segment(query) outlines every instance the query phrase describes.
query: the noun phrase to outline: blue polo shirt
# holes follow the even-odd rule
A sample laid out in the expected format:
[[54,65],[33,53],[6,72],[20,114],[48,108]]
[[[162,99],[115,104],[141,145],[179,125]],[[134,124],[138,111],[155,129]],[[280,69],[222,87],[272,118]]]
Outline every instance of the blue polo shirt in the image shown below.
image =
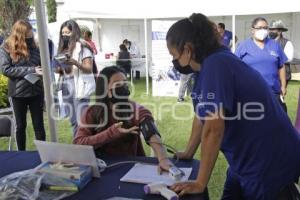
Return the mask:
[[196,114],[200,117],[204,124],[209,113],[213,113],[220,109],[225,110],[225,129],[221,149],[225,156],[229,164],[232,171],[238,175],[243,192],[247,199],[256,199],[273,200],[283,186],[296,180],[300,174],[300,135],[294,128],[285,112],[281,108],[265,81],[258,73],[225,48],[221,48],[205,59],[201,66],[201,70],[196,74],[195,83],[192,95],[193,102]]
[[223,35],[223,45],[227,46],[228,48],[230,44],[230,42],[232,39],[232,32],[227,30],[226,29]]
[[281,86],[279,78],[278,71],[283,65],[287,60],[287,58],[282,49],[279,43],[274,40],[267,38],[265,40],[265,44],[263,49],[259,48],[255,43],[251,37],[241,43],[237,48],[235,54],[251,67],[260,73],[265,80],[271,88],[275,94],[280,94],[281,90]]

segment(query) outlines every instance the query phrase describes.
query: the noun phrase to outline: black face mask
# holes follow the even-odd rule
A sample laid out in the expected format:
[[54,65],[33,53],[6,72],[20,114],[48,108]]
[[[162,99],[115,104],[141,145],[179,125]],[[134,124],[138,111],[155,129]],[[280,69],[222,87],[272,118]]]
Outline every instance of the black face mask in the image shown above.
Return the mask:
[[276,39],[276,38],[278,35],[279,34],[275,32],[271,32],[270,31],[269,36],[271,39]]
[[122,86],[117,87],[113,89],[112,90],[112,97],[110,99],[111,102],[114,103],[124,102],[128,102],[128,98],[130,94],[130,92],[128,88],[128,86],[124,85]]
[[194,72],[191,67],[192,66],[188,65],[182,67],[177,59],[176,59],[172,61],[173,64],[175,69],[181,73],[182,74],[189,74]]
[[26,38],[25,41],[28,48],[31,49],[35,46],[34,40],[31,36],[31,38]]
[[63,49],[69,48],[68,47],[70,39],[70,36],[66,35],[63,35],[62,37],[63,45]]

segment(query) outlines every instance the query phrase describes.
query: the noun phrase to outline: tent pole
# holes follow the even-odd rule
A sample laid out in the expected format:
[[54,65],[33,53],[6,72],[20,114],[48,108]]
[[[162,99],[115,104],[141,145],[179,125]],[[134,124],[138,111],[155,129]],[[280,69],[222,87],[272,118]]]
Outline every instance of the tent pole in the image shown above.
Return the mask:
[[144,25],[145,39],[145,55],[146,71],[146,94],[149,95],[149,80],[148,65],[148,45],[147,30],[147,20],[145,17],[144,21]]
[[96,38],[98,46],[99,46],[99,51],[102,51],[101,38],[101,36],[100,31],[101,31],[100,27],[100,23],[98,18],[97,17],[95,24],[96,22],[96,29],[97,33],[96,34],[97,38]]
[[51,93],[51,89],[52,85],[51,76],[50,69],[51,71],[49,52],[48,44],[48,40],[47,36],[48,36],[46,24],[45,13],[44,6],[45,8],[44,1],[42,0],[35,0],[35,8],[36,14],[38,35],[39,41],[39,46],[41,59],[41,63],[43,71],[43,82],[45,95],[46,107],[48,119],[50,135],[50,139],[53,143],[57,141],[56,134],[56,126],[55,121],[52,117],[52,111],[54,103]]
[[232,16],[232,52],[235,52],[236,46],[236,37],[235,39],[236,33],[236,26],[235,28],[236,23],[234,22],[236,22],[236,18],[235,17],[237,16],[233,15]]

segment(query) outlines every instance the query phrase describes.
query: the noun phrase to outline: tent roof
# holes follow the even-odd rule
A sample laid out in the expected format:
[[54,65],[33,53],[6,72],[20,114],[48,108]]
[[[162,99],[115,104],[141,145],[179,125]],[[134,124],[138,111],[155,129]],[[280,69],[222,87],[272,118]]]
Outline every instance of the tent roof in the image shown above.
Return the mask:
[[150,19],[159,18],[171,18],[186,17],[194,13],[202,13],[208,16],[246,15],[279,13],[294,12],[300,12],[300,7],[297,5],[295,0],[285,0],[283,3],[282,0],[250,0],[246,1],[240,0],[211,0],[207,1],[203,0],[131,0],[124,1],[124,0],[105,1],[93,0],[65,0],[64,10],[68,14],[70,18],[98,18],[141,19],[146,18]]

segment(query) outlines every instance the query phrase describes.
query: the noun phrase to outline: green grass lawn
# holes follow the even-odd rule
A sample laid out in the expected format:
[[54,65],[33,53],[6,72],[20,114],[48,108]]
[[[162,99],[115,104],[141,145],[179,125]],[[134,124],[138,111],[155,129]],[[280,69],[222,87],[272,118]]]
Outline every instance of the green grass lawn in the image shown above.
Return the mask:
[[[146,95],[145,80],[143,79],[139,81],[135,81],[135,91],[132,99],[139,103],[144,105],[152,111],[164,142],[174,147],[178,150],[184,150],[186,144],[189,138],[191,127],[193,112],[189,98],[187,103],[182,103],[178,104],[175,97],[154,97]],[[222,153],[220,153],[211,179],[209,183],[209,191],[211,199],[214,200],[220,199],[222,193],[227,167],[227,163]],[[299,90],[300,82],[293,81],[289,83],[286,101],[291,121],[294,123],[296,113]],[[62,120],[57,122],[57,133],[59,142],[71,143],[72,139],[72,132],[68,120]],[[27,138],[27,150],[35,150],[35,147],[33,143],[33,130],[30,117],[28,117]],[[0,141],[0,150],[6,150],[8,147],[8,140],[3,137]],[[200,159],[199,150],[195,156],[195,159]],[[144,146],[149,156],[149,149],[147,145]],[[47,133],[49,124],[45,123]],[[49,134],[47,134],[47,140],[49,140]]]

